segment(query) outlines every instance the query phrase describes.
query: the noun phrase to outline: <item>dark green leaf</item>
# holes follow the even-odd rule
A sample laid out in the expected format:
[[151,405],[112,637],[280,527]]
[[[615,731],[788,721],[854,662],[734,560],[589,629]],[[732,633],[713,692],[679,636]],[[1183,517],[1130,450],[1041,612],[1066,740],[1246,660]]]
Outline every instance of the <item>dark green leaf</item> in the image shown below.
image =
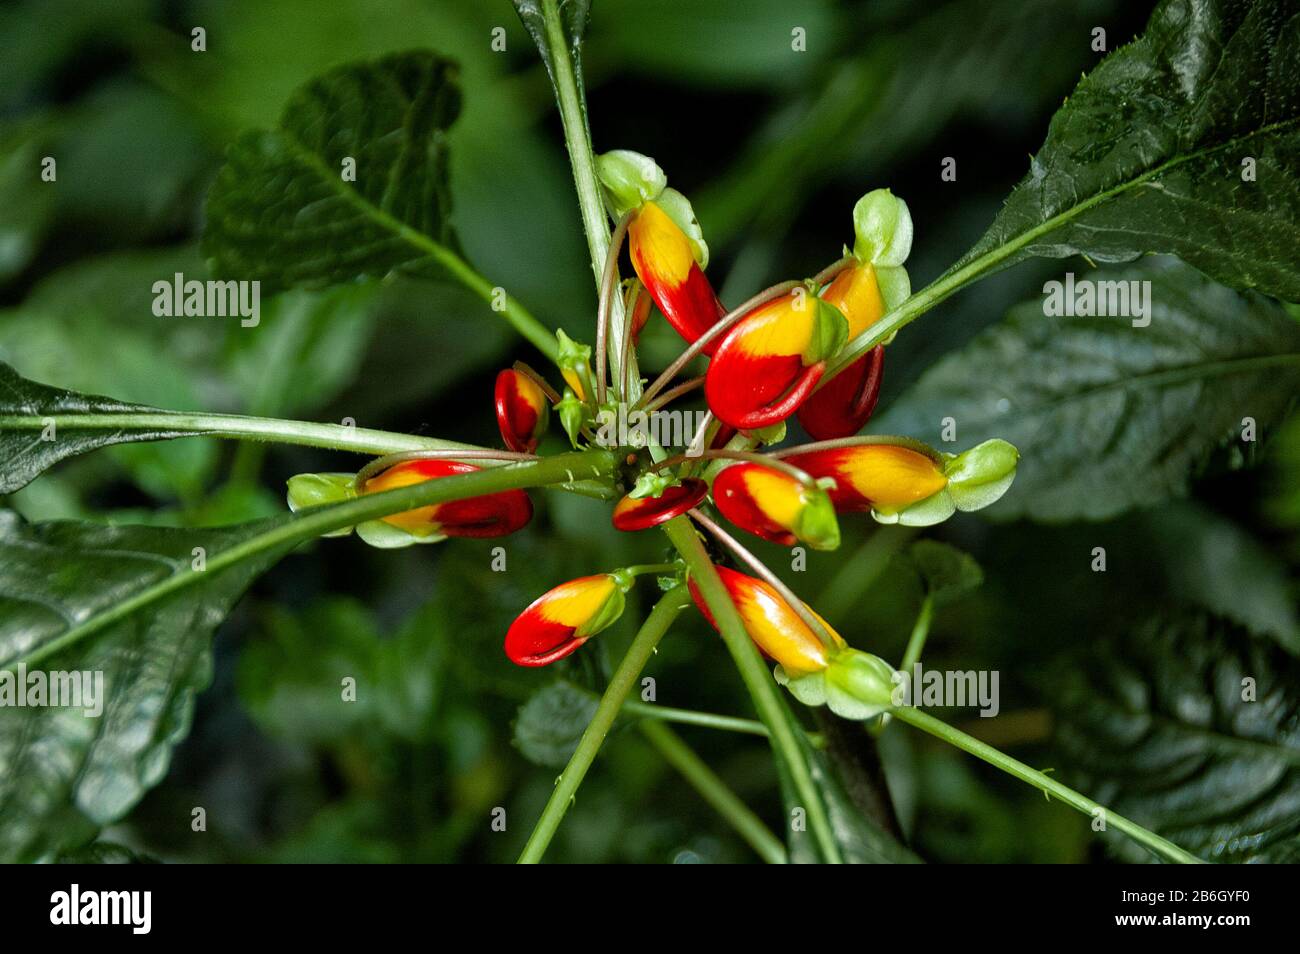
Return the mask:
[[[236,321],[184,318],[174,320],[157,317],[153,311],[155,282],[171,282],[176,273],[200,275],[205,271],[196,247],[186,246],[162,251],[115,253],[73,263],[49,273],[17,306],[0,311],[0,362],[9,363],[28,380],[52,382],[87,395],[113,395],[122,402],[169,408],[192,408],[206,405],[234,411],[237,394],[223,380],[219,348],[231,326],[242,340],[261,339],[262,329],[240,329]],[[103,469],[105,481],[125,470],[136,485],[161,500],[196,499],[213,472],[217,456],[210,442],[191,441],[119,447],[109,454],[117,466]],[[167,361],[158,361],[160,351],[170,355]],[[0,388],[0,405],[8,393]]]
[[[845,862],[875,864],[912,863],[921,860],[866,818],[849,797],[825,755],[812,748],[802,730],[795,733],[802,748],[814,782],[825,806],[833,835]],[[799,802],[782,760],[777,759],[786,811],[786,833],[790,860],[794,863],[817,863],[823,860],[816,841],[807,827],[806,810]]]
[[[284,552],[284,546],[266,549],[230,567],[201,572],[194,569],[194,548],[203,547],[208,557],[254,538],[267,524],[207,531],[135,527],[105,527],[72,522],[26,525],[10,511],[0,512],[0,668],[14,672],[103,672],[103,714],[92,718],[76,708],[0,706],[0,840],[0,858],[9,861],[35,859],[84,842],[98,829],[121,818],[166,773],[172,750],[188,733],[194,697],[211,680],[211,634],[249,583]],[[197,581],[162,595],[156,588],[184,576]],[[98,622],[94,638],[70,639]]]
[[919,573],[928,594],[938,606],[948,603],[979,587],[983,581],[983,572],[973,557],[948,544],[924,538],[913,543],[905,553]]
[[[336,597],[316,603],[296,614],[274,605],[264,612],[254,640],[241,654],[238,668],[238,691],[245,706],[262,730],[279,737],[309,744],[333,743],[358,730],[372,734],[379,729],[413,742],[426,741],[433,723],[433,713],[441,692],[449,643],[444,622],[433,612],[416,612],[395,636],[386,635],[372,613],[355,599]],[[352,679],[351,692],[345,696],[344,679]]]
[[[152,415],[165,413],[158,409],[46,386],[24,379],[8,365],[0,364],[0,493],[12,493],[61,460],[96,449],[122,443],[162,440],[183,436],[184,432],[144,426],[129,428],[114,427],[106,416],[124,414]],[[60,424],[52,419],[73,416],[74,421]],[[93,422],[92,416],[105,416],[104,423]],[[89,416],[84,423],[74,422],[83,416]]]
[[567,682],[556,682],[537,691],[520,707],[514,727],[514,742],[526,759],[537,765],[550,768],[562,768],[573,754],[583,733],[594,715],[599,701],[595,694]]
[[1042,301],[1026,302],[959,352],[941,361],[872,425],[879,433],[899,433],[939,442],[944,417],[956,420],[957,447],[965,447],[998,436],[1016,445],[1022,454],[1015,485],[989,513],[1002,517],[1028,516],[1039,520],[1100,519],[1186,493],[1190,476],[1225,439],[1240,435],[1244,418],[1252,418],[1261,430],[1279,421],[1300,389],[1300,326],[1274,303],[1257,295],[1232,293],[1178,262],[1150,260],[1122,270],[1088,273],[1087,279],[1150,281],[1151,321],[1148,327],[1133,327],[1130,318],[1044,317]]
[[[263,281],[264,291],[286,286],[319,286],[384,275],[453,246],[447,178],[447,130],[460,111],[457,66],[429,51],[414,51],[341,67],[307,84],[288,100],[277,130],[249,132],[233,144],[208,198],[204,251],[214,259],[215,271],[232,278]],[[355,182],[344,179],[345,164],[355,162]]]
[[[1266,642],[1251,639],[1244,631],[1205,616],[1185,616],[1153,620],[1116,640],[1089,646],[1085,657],[1068,668],[1053,689],[1060,714],[1058,744],[1072,783],[1109,807],[1211,861],[1297,861],[1300,854],[1300,663]],[[1121,838],[1113,841],[1114,849],[1137,861],[1144,851]],[[1254,688],[1254,701],[1243,700],[1247,686]]]
[[[1164,0],[1141,38],[1110,55],[1078,86],[1053,119],[1044,145],[991,228],[952,272],[986,255],[1000,268],[1034,255],[1060,258],[1081,253],[1101,262],[1125,262],[1145,253],[1175,254],[1226,285],[1263,291],[1290,300],[1300,300],[1300,23],[1294,0]],[[1254,160],[1255,180],[1243,179],[1243,160]]]
[[1300,656],[1300,623],[1285,564],[1277,555],[1238,524],[1188,501],[1164,507],[1143,515],[1142,525],[1153,537],[1159,564],[1173,596],[1230,620],[1256,633],[1273,637],[1294,655]]

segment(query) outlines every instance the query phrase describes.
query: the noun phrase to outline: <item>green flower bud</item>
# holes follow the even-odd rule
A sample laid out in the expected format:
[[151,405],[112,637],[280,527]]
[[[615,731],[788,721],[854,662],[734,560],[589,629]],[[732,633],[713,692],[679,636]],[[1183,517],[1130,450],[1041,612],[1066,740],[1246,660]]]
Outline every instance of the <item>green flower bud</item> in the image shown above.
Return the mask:
[[833,550],[839,547],[841,540],[840,531],[834,507],[828,494],[822,488],[806,491],[806,502],[797,517],[792,531],[797,538],[816,550]]
[[[295,513],[305,508],[340,502],[355,497],[355,492],[353,487],[354,475],[345,473],[333,473],[311,474],[294,475],[287,482],[287,500],[290,510]],[[322,535],[328,537],[337,537],[346,536],[351,533],[353,528],[347,527]]]
[[906,203],[892,195],[888,189],[878,189],[868,193],[856,203],[853,213],[855,233],[854,255],[862,261],[872,263],[877,266],[901,266],[910,254],[913,232],[912,220]]
[[656,200],[666,188],[667,176],[651,157],[629,150],[613,150],[596,157],[596,171],[604,189],[604,199],[616,218],[648,201]]
[[949,460],[944,469],[949,481],[948,490],[957,509],[964,511],[979,510],[992,504],[1003,496],[1014,480],[1019,458],[1018,450],[1008,442],[998,439],[990,439]]
[[590,365],[591,347],[573,340],[561,329],[557,329],[556,334],[559,347],[556,362],[566,383],[578,398],[585,401],[593,396]]
[[891,708],[894,688],[894,669],[880,657],[856,649],[848,648],[835,655],[824,674],[827,704],[835,713],[847,719],[862,720],[874,718]]
[[555,407],[564,430],[568,436],[572,445],[575,449],[579,447],[579,439],[583,428],[590,418],[590,408],[585,402],[580,400],[571,388],[566,388],[562,399]]

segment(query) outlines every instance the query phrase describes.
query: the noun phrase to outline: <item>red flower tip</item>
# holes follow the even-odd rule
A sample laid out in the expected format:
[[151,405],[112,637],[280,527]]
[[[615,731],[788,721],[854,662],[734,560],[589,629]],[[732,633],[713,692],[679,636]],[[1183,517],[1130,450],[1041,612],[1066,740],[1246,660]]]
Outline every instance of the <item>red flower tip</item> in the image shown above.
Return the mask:
[[624,531],[639,531],[661,524],[691,509],[701,502],[708,494],[708,484],[699,478],[686,478],[679,484],[667,487],[659,497],[635,498],[629,495],[620,499],[614,508],[612,522],[615,528]]
[[506,634],[504,648],[507,656],[517,665],[535,667],[547,665],[574,652],[588,639],[617,620],[623,610],[625,602],[623,592],[613,574],[598,574],[569,581],[554,588],[531,603],[514,621]]
[[802,540],[814,549],[827,550],[839,547],[840,533],[832,505],[824,490],[809,487],[789,474],[757,463],[747,462],[727,466],[714,479],[712,493],[719,511],[734,524],[754,534],[783,546],[791,546]]
[[[857,433],[869,419],[876,406],[883,368],[883,346],[878,345],[839,374],[809,398],[799,410],[799,422],[815,440],[827,440],[850,436]],[[821,299],[837,307],[847,322],[849,338],[856,337],[877,322],[887,310],[875,267],[868,261],[841,271],[821,293]]]
[[872,415],[877,404],[883,371],[884,345],[877,345],[810,396],[798,409],[798,420],[806,432],[816,440],[830,440],[855,435],[863,428]]
[[846,321],[836,309],[808,296],[805,289],[800,288],[760,306],[737,323],[722,339],[708,368],[705,385],[706,400],[713,413],[725,423],[744,431],[767,427],[785,420],[807,399],[825,371],[825,361],[840,349],[847,335]]
[[498,373],[495,384],[495,402],[497,421],[501,435],[508,449],[523,453],[534,453],[549,421],[550,407],[546,395],[538,383],[526,374],[514,369],[504,369]]
[[[525,526],[531,519],[533,511],[530,497],[521,490],[510,490],[418,508],[382,518],[384,522],[417,536],[492,537],[507,535]],[[362,493],[380,492],[444,477],[471,473],[481,469],[470,464],[447,460],[414,460],[397,464],[365,482]]]

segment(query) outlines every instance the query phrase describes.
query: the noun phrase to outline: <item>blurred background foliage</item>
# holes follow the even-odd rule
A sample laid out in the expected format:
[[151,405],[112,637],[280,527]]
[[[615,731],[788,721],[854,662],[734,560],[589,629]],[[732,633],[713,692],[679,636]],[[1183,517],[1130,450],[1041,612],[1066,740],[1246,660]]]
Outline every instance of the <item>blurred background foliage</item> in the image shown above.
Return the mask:
[[[328,67],[386,52],[426,46],[460,60],[466,107],[452,134],[453,221],[469,260],[547,321],[591,340],[595,295],[552,96],[536,53],[506,0],[33,0],[0,6],[0,357],[30,379],[150,405],[336,421],[493,444],[492,376],[511,360],[536,356],[464,289],[411,277],[275,297],[255,330],[216,320],[158,320],[149,310],[154,280],[204,274],[198,247],[204,196],[231,138],[245,128],[272,125],[290,91]],[[583,709],[520,716],[521,706],[555,680],[598,691],[651,596],[643,591],[619,625],[551,672],[517,670],[500,651],[511,618],[541,592],[568,577],[660,556],[655,535],[618,536],[598,501],[539,492],[537,520],[508,543],[508,572],[490,572],[490,540],[384,553],[350,540],[324,540],[267,573],[216,636],[216,674],[166,780],[104,838],[166,861],[510,861],[517,855],[550,790],[566,745],[564,718],[581,730]],[[596,0],[584,55],[595,146],[649,152],[692,199],[714,254],[711,271],[725,301],[826,265],[850,239],[852,202],[866,190],[887,185],[908,201],[916,222],[913,287],[931,280],[977,240],[1042,140],[1051,113],[1096,59],[1090,30],[1105,27],[1111,49],[1141,29],[1150,5],[1106,0],[801,1],[771,0]],[[1002,717],[945,714],[1032,764],[1066,772],[1070,760],[1053,739],[1065,690],[1054,674],[1147,618],[1200,609],[1227,617],[1265,644],[1298,649],[1295,573],[1300,553],[1300,425],[1293,421],[1264,462],[1225,449],[1196,481],[1194,497],[1094,524],[991,523],[963,515],[928,534],[971,552],[985,569],[983,587],[939,611],[926,664],[1001,670]],[[355,459],[304,449],[190,440],[120,447],[69,462],[10,499],[26,517],[217,526],[280,511],[288,475],[356,466]],[[1080,816],[938,744],[894,726],[881,739],[896,807],[915,850],[931,861],[1076,862],[1111,858]],[[736,861],[753,855],[635,731],[612,736],[547,857],[567,861]],[[918,575],[900,555],[916,533],[851,520],[840,552],[816,555],[789,581],[857,645],[897,660],[924,594]],[[905,331],[889,350],[884,407],[940,356],[968,341],[1069,264],[1032,262],[979,283]],[[649,671],[665,704],[749,716],[747,701],[720,641],[690,612],[665,640]],[[777,780],[763,739],[682,727],[682,735],[776,831],[783,827]],[[665,364],[681,345],[660,321],[645,335],[643,367]],[[36,185],[33,171],[43,155],[58,156],[58,186]],[[339,706],[339,679],[357,677],[359,701]],[[808,53],[790,56],[791,28],[807,30]],[[938,181],[945,156],[958,157],[957,182]],[[789,570],[788,552],[757,546],[777,569]],[[208,832],[191,831],[192,807],[207,809]],[[1108,572],[1090,570],[1095,546],[1107,547]],[[193,27],[206,29],[207,52],[190,51]],[[505,807],[507,831],[492,832],[489,812]],[[490,49],[493,27],[505,27],[506,51]]]

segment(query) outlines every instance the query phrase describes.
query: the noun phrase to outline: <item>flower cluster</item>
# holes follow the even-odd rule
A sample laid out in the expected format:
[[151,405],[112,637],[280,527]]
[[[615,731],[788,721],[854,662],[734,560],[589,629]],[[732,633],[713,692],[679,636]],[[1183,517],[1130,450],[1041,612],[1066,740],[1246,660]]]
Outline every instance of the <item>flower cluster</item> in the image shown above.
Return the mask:
[[[496,379],[495,406],[504,452],[484,449],[411,452],[373,461],[358,474],[303,474],[289,481],[289,506],[296,509],[474,471],[473,459],[532,460],[554,410],[571,445],[580,448],[595,442],[594,423],[623,404],[641,412],[687,395],[701,385],[709,412],[689,454],[670,456],[657,446],[619,448],[626,469],[620,473],[611,522],[620,531],[639,532],[685,515],[758,570],[763,567],[708,515],[714,510],[741,530],[780,545],[835,550],[840,544],[840,516],[864,512],[878,522],[925,526],[992,504],[1006,492],[1015,476],[1019,453],[1007,442],[994,439],[952,455],[906,437],[859,434],[876,408],[888,339],[872,340],[872,329],[911,294],[907,269],[914,229],[906,203],[886,190],[871,191],[853,207],[854,242],[841,259],[810,280],[785,282],[728,312],[707,279],[708,249],[689,202],[650,158],[627,150],[601,155],[597,164],[610,214],[617,224],[602,290],[595,373],[591,348],[558,331],[556,364],[564,382],[562,394],[526,364],[501,371]],[[864,719],[888,709],[892,668],[876,656],[853,648],[768,572],[760,579],[719,564],[717,571],[753,642],[776,664],[776,676],[799,700]],[[565,582],[539,597],[520,614],[505,636],[505,653],[520,666],[544,666],[568,655],[617,620],[638,574],[650,572],[682,578],[684,567],[678,564],[627,568]],[[356,527],[359,537],[376,546],[393,547],[463,536],[493,537],[518,530],[532,518],[527,492],[511,490],[394,514]],[[648,388],[640,379],[605,380],[606,353],[625,369],[653,305],[688,345],[680,358]],[[763,451],[783,440],[792,417],[815,442]],[[700,354],[709,359],[704,377],[675,384],[673,378]],[[609,340],[607,320],[617,297],[623,309],[623,340]],[[616,281],[624,239],[636,280]],[[688,579],[691,595],[710,623],[714,620],[695,579]]]

